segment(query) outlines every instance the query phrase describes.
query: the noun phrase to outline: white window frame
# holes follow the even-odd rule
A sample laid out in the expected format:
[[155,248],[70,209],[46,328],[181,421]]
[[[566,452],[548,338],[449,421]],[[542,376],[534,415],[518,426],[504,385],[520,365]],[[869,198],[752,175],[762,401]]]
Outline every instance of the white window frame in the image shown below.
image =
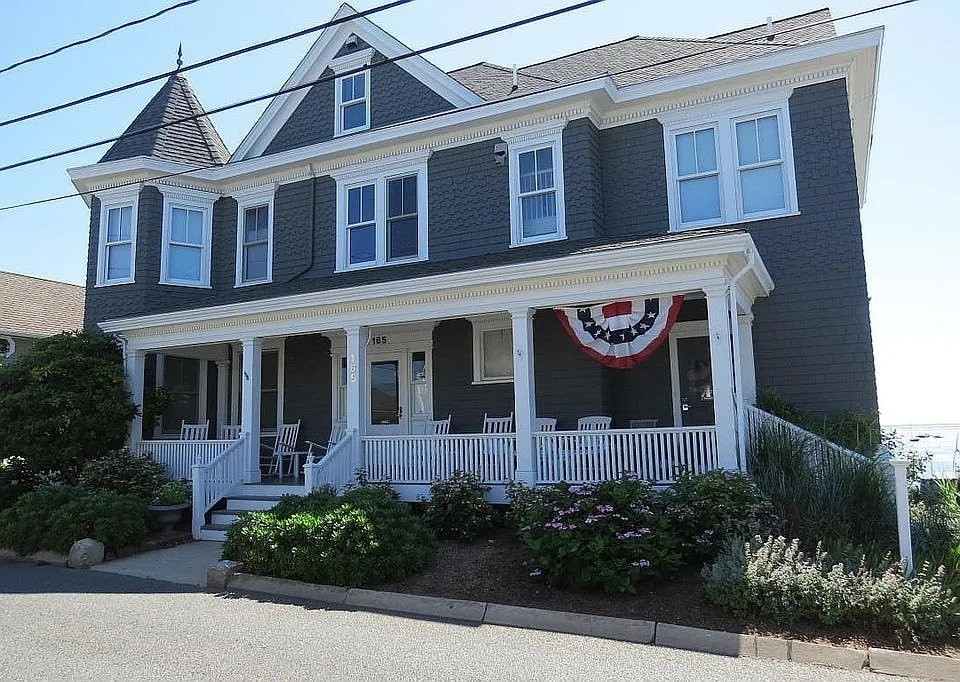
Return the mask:
[[[158,188],[164,196],[163,205],[160,284],[165,285],[199,288],[211,288],[211,253],[213,205],[218,196],[207,192],[159,186]],[[203,217],[202,230],[200,281],[174,279],[168,276],[170,236],[172,221],[172,212],[175,208],[202,212]]]
[[[96,194],[100,201],[100,210],[97,263],[96,286],[101,287],[135,283],[135,274],[139,193],[139,186],[133,188],[125,188],[118,192],[106,192]],[[121,209],[128,206],[132,207],[131,216],[130,245],[130,277],[107,279],[107,235],[109,211],[113,209]]]
[[[708,107],[699,107],[673,115],[660,116],[663,127],[668,195],[669,222],[671,231],[681,231],[705,227],[741,223],[799,214],[788,99],[790,92],[773,99],[747,99],[741,100],[722,110],[710,111]],[[761,212],[743,212],[735,126],[738,122],[761,118],[775,114],[778,121],[784,194],[784,208]],[[714,128],[719,174],[720,218],[681,223],[678,174],[676,159],[676,136],[705,128]]]
[[[509,168],[511,247],[556,241],[566,239],[562,139],[562,129],[555,129],[541,134],[527,135],[511,140],[506,138],[509,150]],[[521,194],[519,190],[519,154],[548,147],[552,149],[554,184],[557,218],[557,233],[528,237],[523,237],[521,205]]]
[[[334,137],[367,130],[371,127],[370,113],[370,94],[371,90],[370,69],[359,70],[371,64],[375,52],[373,48],[367,48],[335,58],[328,63],[330,69],[339,76],[334,80],[335,92],[335,108]],[[343,130],[342,123],[342,109],[344,105],[361,101],[356,99],[346,103],[342,102],[342,92],[341,83],[343,78],[364,73],[365,79],[366,126]]]
[[[234,194],[238,207],[237,230],[237,240],[235,268],[235,288],[260,285],[272,283],[274,238],[274,207],[275,187],[259,188],[254,191]],[[255,208],[266,205],[268,213],[267,258],[266,279],[245,280],[243,276],[245,237],[245,213],[247,209]]]
[[[336,272],[352,271],[428,260],[428,180],[427,161],[429,151],[388,164],[372,165],[333,176],[337,183],[337,197]],[[417,175],[417,200],[418,252],[414,256],[391,260],[387,260],[387,185],[390,180],[402,178],[411,175]],[[349,261],[349,241],[347,230],[348,193],[350,189],[369,184],[375,185],[375,205],[374,209],[376,236],[375,260],[352,265]]]
[[492,331],[507,331],[510,335],[512,348],[512,323],[509,316],[496,314],[469,318],[472,328],[473,384],[490,384],[513,383],[514,379],[512,372],[510,376],[490,377],[485,376],[483,372],[484,359],[483,334]]
[[[336,101],[335,110],[335,137],[368,130],[371,126],[370,115],[370,69],[350,73],[335,79],[335,97]],[[356,104],[362,101],[365,105],[365,125],[346,129],[343,126],[343,110],[346,106]],[[359,75],[364,75],[364,98],[355,98],[346,102],[342,100],[342,81],[347,78],[352,78]]]

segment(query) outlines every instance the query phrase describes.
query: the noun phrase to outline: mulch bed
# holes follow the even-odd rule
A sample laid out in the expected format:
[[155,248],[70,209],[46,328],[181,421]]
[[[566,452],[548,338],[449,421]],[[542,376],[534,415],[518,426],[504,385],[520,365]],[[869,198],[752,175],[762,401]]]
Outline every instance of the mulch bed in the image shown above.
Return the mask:
[[[441,541],[435,559],[425,572],[402,581],[376,586],[380,590],[627,618],[648,620],[711,629],[755,634],[861,648],[872,646],[893,649],[902,648],[892,635],[866,631],[846,626],[827,626],[819,624],[797,624],[785,626],[760,619],[731,616],[708,602],[703,593],[699,569],[686,569],[665,579],[642,586],[636,594],[611,594],[573,591],[551,587],[529,575],[528,556],[514,531],[500,527],[483,539],[465,544]],[[952,638],[946,641],[927,644],[914,650],[960,657],[960,640]]]
[[109,561],[155,550],[168,548],[193,541],[192,532],[188,530],[175,530],[166,533],[158,532],[149,536],[140,544],[109,551],[105,553],[104,561]]

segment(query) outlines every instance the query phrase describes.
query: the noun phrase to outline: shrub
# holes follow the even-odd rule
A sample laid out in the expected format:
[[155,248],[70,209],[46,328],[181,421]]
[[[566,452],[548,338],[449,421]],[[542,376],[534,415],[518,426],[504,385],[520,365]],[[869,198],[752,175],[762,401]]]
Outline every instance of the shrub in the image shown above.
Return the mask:
[[774,529],[776,522],[771,506],[762,496],[750,478],[742,474],[716,470],[695,476],[683,471],[674,485],[662,494],[659,505],[672,524],[679,538],[684,558],[691,561],[714,558],[733,536],[743,537],[769,532]]
[[438,536],[463,541],[467,541],[477,537],[489,529],[492,524],[492,513],[490,505],[484,500],[484,494],[491,489],[481,484],[479,479],[475,474],[455,471],[448,479],[435,481],[431,486],[431,498],[424,503],[424,517],[426,522]]
[[0,546],[7,547],[23,554],[44,550],[66,553],[75,540],[89,537],[100,541],[109,550],[139,543],[147,533],[145,504],[137,498],[103,490],[91,490],[63,485],[45,487],[24,495],[11,507],[0,513]]
[[960,484],[952,480],[934,480],[920,493],[920,497],[911,507],[911,528],[916,563],[927,561],[934,565],[942,565],[946,566],[948,584],[960,588]]
[[190,502],[190,489],[184,481],[168,481],[159,487],[150,503],[151,505],[162,506],[180,505]]
[[890,480],[884,463],[874,458],[855,458],[824,451],[813,441],[799,434],[765,428],[760,428],[752,444],[749,463],[750,472],[760,491],[771,503],[784,535],[799,538],[807,549],[822,541],[830,548],[842,546],[853,547],[857,555],[865,551],[881,556],[897,546],[895,507]]
[[121,449],[85,463],[78,478],[78,484],[87,488],[109,490],[120,493],[132,495],[149,503],[156,495],[159,489],[166,479],[163,466],[149,458],[131,454],[127,449]]
[[818,415],[803,410],[791,404],[772,391],[761,391],[757,401],[760,408],[855,452],[869,456],[873,456],[886,437],[880,426],[878,412],[844,412],[832,415]]
[[731,542],[713,564],[704,569],[706,595],[713,602],[736,613],[758,614],[780,622],[792,623],[797,620],[812,620],[827,624],[852,623],[870,623],[890,630],[900,639],[925,640],[948,634],[958,622],[956,599],[943,582],[943,568],[935,572],[926,564],[912,577],[904,577],[902,564],[888,562],[874,570],[862,563],[852,569],[833,561],[819,548],[809,556],[800,551],[800,540],[787,541],[784,537],[763,539],[757,535],[751,542]]
[[126,388],[120,349],[115,339],[98,333],[76,331],[38,340],[18,362],[0,367],[0,458],[21,457],[27,469],[39,475],[57,472],[68,482],[75,482],[84,464],[106,452],[119,449],[125,442],[130,422],[137,411]]
[[33,472],[26,468],[22,458],[11,458],[6,460],[0,460],[0,511],[9,507],[21,496],[35,489],[41,485],[42,479]]
[[527,500],[527,506],[520,516],[527,525],[520,528],[521,537],[538,565],[531,575],[543,575],[550,584],[583,588],[596,588],[611,592],[633,592],[639,581],[647,577],[668,573],[678,568],[681,562],[679,543],[666,518],[655,511],[655,495],[648,484],[633,477],[625,477],[619,480],[592,485],[569,485],[564,483],[542,490],[540,504]]
[[303,497],[287,496],[271,511],[243,514],[229,529],[223,551],[224,558],[243,561],[245,570],[265,575],[345,586],[365,586],[400,579],[422,570],[433,553],[433,537],[391,490],[374,487],[360,487],[338,497],[328,490],[320,490]]

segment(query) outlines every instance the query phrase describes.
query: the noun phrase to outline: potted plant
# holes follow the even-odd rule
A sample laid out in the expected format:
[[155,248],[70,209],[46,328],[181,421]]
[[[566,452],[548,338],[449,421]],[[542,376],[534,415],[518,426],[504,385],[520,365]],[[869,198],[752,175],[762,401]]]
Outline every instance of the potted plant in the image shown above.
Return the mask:
[[159,487],[156,495],[147,508],[154,520],[164,532],[170,531],[180,521],[183,511],[190,506],[190,491],[186,483],[179,481],[169,481]]

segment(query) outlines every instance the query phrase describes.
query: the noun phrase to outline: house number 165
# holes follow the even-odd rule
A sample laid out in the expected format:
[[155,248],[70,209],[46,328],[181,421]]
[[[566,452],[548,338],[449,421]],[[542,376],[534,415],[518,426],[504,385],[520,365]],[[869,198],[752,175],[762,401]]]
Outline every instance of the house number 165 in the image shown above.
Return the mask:
[[387,344],[388,340],[388,336],[382,335],[384,336],[372,336],[370,340],[372,345],[382,345]]

